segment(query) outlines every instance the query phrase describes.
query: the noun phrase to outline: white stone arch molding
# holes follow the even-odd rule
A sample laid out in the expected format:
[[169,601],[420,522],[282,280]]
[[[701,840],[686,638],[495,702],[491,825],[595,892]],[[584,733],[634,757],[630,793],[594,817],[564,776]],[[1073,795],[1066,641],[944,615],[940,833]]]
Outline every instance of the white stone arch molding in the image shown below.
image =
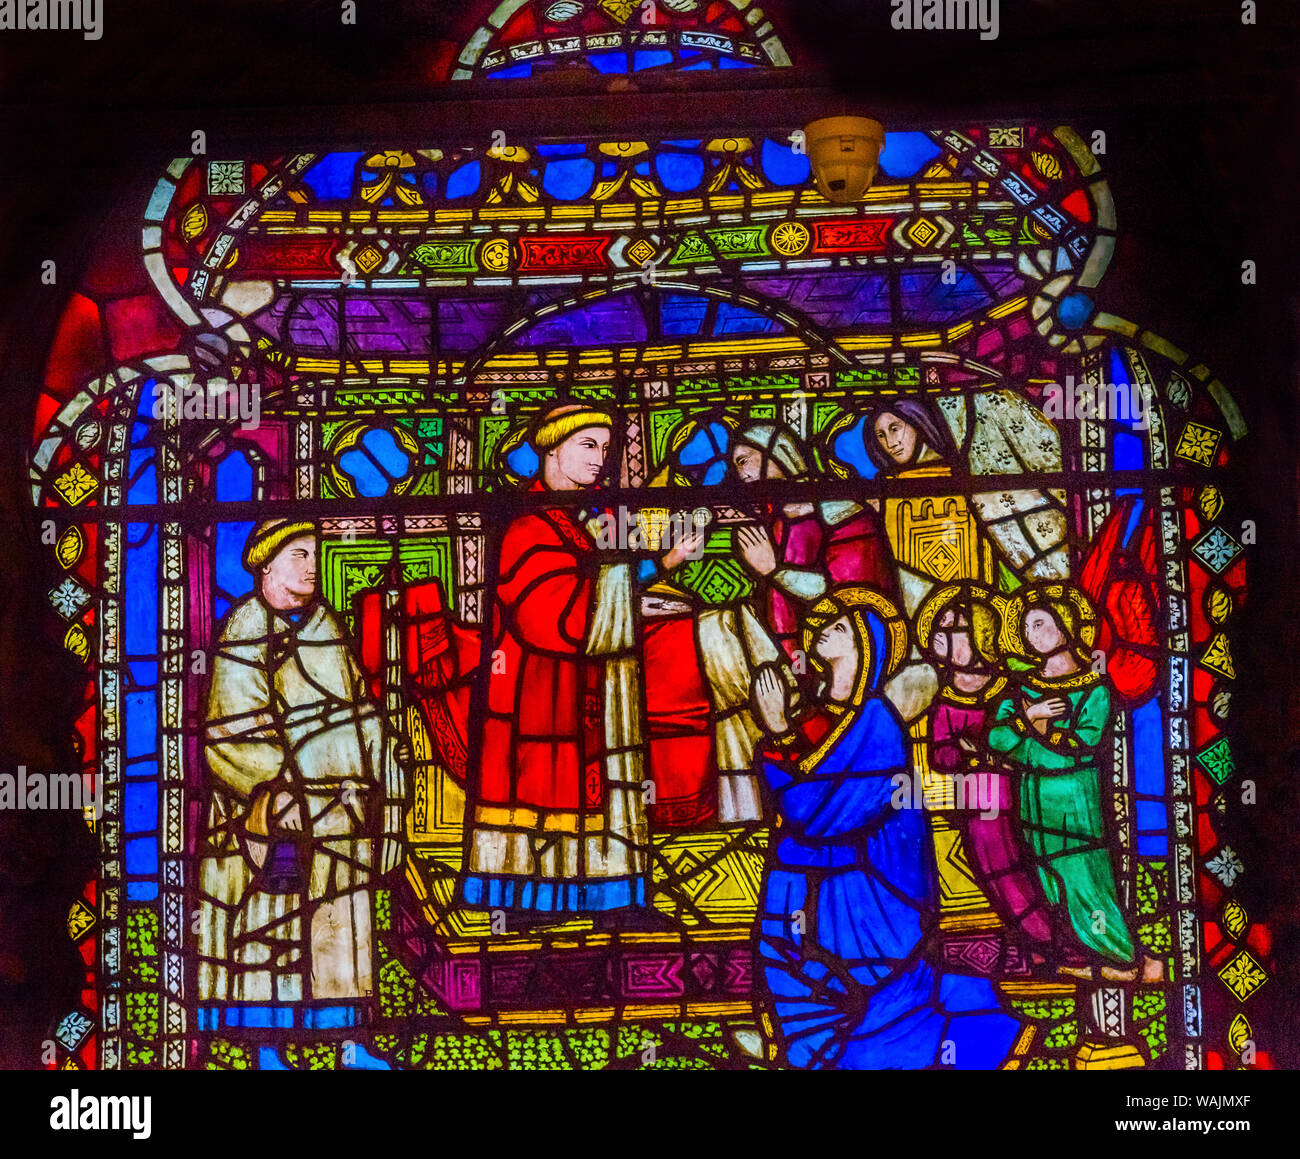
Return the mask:
[[245,196],[208,248],[199,267],[193,270],[184,286],[175,283],[164,255],[162,229],[183,175],[199,158],[184,157],[173,160],[157,183],[145,210],[142,237],[144,263],[158,293],[178,320],[190,330],[212,332],[247,359],[253,344],[244,320],[271,303],[275,292],[272,278],[229,280],[222,270],[243,231],[278,197],[290,180],[302,174],[318,159],[319,153],[294,154],[272,171],[252,193]]
[[1095,156],[1073,128],[1058,125],[1050,134],[1065,150],[1076,169],[1092,207],[1092,222],[1083,224],[1053,204],[1051,192],[1038,193],[998,155],[997,151],[974,141],[956,129],[929,130],[930,138],[983,176],[1018,208],[1028,212],[1048,235],[1037,254],[1021,253],[1019,260],[1020,272],[1041,282],[1053,275],[1065,275],[1069,283],[1088,290],[1100,284],[1113,255],[1116,241],[1117,217],[1112,193]]
[[[56,456],[63,445],[72,447],[74,463],[82,460],[82,455],[99,447],[101,464],[99,483],[93,493],[97,513],[123,507],[131,481],[127,476],[131,426],[137,419],[140,392],[150,379],[181,397],[197,378],[192,360],[182,352],[151,357],[120,365],[91,379],[62,404],[35,445],[28,467],[34,507],[41,511],[44,498],[55,497],[64,516],[86,500],[71,503],[51,486],[53,481],[68,465],[55,466]],[[165,435],[157,441],[156,465],[159,502],[176,502],[182,499],[173,423],[160,423]],[[106,414],[97,413],[105,399],[110,403]]]

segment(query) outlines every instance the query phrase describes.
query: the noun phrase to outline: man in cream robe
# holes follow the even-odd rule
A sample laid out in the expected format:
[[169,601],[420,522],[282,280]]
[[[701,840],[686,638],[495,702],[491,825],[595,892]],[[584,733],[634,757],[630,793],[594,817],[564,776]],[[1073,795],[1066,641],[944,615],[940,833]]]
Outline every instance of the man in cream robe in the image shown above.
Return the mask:
[[244,564],[256,579],[257,591],[234,606],[224,624],[213,660],[205,753],[211,779],[207,837],[200,869],[199,1001],[281,1003],[317,999],[360,1001],[373,991],[372,927],[373,843],[383,832],[383,872],[397,864],[403,779],[392,746],[338,619],[316,596],[316,534],[312,524],[275,520],[260,525],[249,538]]

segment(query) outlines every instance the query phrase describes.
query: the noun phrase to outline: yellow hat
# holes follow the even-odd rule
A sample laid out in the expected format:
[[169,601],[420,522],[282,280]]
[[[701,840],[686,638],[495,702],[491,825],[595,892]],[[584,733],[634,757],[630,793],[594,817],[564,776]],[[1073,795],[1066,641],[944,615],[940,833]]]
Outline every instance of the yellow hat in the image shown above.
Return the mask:
[[265,564],[287,543],[304,535],[315,535],[316,525],[308,521],[291,521],[287,519],[272,519],[259,524],[250,536],[245,549],[243,560],[246,570],[254,574]]
[[579,404],[560,407],[548,412],[530,440],[537,451],[544,454],[558,446],[577,431],[592,427],[612,428],[613,422],[611,416],[602,411]]

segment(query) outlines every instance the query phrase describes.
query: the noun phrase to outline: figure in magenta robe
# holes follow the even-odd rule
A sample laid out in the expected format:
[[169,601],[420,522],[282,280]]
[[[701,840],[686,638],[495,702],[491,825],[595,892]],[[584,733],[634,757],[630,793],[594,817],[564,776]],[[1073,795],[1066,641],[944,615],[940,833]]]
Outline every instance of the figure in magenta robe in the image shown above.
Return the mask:
[[[765,586],[769,626],[790,655],[794,655],[802,614],[836,586],[850,584],[868,587],[896,599],[897,587],[893,557],[876,511],[849,500],[827,500],[765,506],[762,512],[763,525],[743,527],[737,532],[737,547],[746,566]],[[746,484],[766,480],[810,481],[809,456],[792,432],[761,423],[738,432],[732,442],[731,461],[738,478]]]
[[954,822],[964,835],[964,846],[978,882],[1004,925],[1016,957],[1032,966],[1042,965],[1050,953],[1054,935],[1047,905],[1028,858],[1017,817],[1019,789],[1008,767],[987,747],[986,738],[997,707],[1009,683],[1001,672],[997,639],[1000,623],[999,598],[980,585],[967,582],[939,587],[919,610],[915,627],[918,641],[939,672],[940,691],[929,712],[930,766],[954,780]]

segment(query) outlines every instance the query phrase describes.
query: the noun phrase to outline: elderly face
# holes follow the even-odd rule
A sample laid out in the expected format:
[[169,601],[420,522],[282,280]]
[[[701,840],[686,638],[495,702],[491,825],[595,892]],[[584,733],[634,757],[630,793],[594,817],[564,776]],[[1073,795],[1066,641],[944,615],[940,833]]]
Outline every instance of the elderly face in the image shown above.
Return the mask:
[[785,477],[785,473],[777,463],[758,449],[747,444],[742,443],[737,445],[732,454],[732,462],[741,481],[748,483],[756,482],[764,477],[771,479],[780,479]]
[[887,411],[881,414],[876,421],[874,431],[878,443],[893,462],[900,466],[906,465],[912,461],[916,451],[918,433],[915,427],[904,419],[892,412]]
[[845,657],[856,656],[858,649],[857,639],[848,617],[843,616],[824,627],[815,640],[814,651],[818,657],[828,662]]
[[610,443],[610,429],[603,427],[589,427],[577,431],[550,452],[557,472],[561,479],[574,488],[590,487],[595,484],[602,474]]
[[958,615],[955,610],[950,608],[942,616],[932,640],[933,649],[936,655],[949,660],[956,668],[968,668],[972,666],[973,654],[969,618],[964,614]]
[[1048,611],[1041,609],[1032,609],[1025,615],[1024,630],[1026,641],[1034,651],[1043,656],[1048,656],[1060,651],[1067,641],[1054,615]]
[[314,535],[304,534],[286,543],[263,567],[264,582],[270,582],[301,604],[308,603],[315,594],[317,574],[316,560],[317,546]]

